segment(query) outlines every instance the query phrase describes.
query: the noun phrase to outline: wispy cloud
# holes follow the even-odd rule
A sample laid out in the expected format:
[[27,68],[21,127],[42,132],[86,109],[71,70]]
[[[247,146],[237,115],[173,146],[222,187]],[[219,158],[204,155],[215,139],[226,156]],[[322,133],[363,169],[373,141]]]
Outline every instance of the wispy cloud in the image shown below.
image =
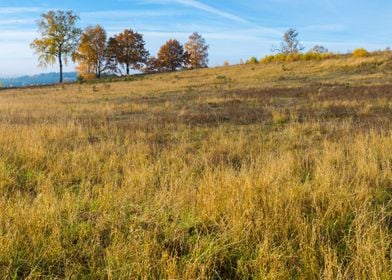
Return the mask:
[[7,15],[14,14],[29,13],[33,13],[40,12],[42,9],[39,7],[0,7],[0,14],[4,15],[9,14]]
[[346,28],[347,27],[341,24],[323,24],[321,25],[309,25],[301,27],[300,28],[301,30],[312,31],[328,31],[337,32],[344,31]]
[[[214,7],[197,0],[144,0],[138,2],[141,4],[150,4],[152,3],[165,5],[172,4],[178,4],[195,9],[217,16],[231,20],[235,26],[235,29],[239,28],[244,32],[248,31],[258,35],[261,34],[269,37],[272,36],[281,36],[282,32],[283,32],[281,28],[275,28],[263,26],[256,23],[238,15],[228,12],[221,8]],[[202,34],[209,33],[215,33],[215,34],[224,32],[229,33],[233,31],[233,25],[230,25],[230,32],[226,32],[227,28],[223,30],[219,27],[228,26],[223,24],[218,26],[214,25],[209,25],[207,29],[202,30],[194,28],[188,31],[196,30],[204,32]],[[247,36],[243,33],[239,36],[249,38],[254,36]],[[182,24],[177,28],[184,30],[185,26]],[[241,26],[234,23],[242,23]]]
[[11,43],[12,42],[28,42],[33,38],[36,36],[36,32],[33,30],[23,30],[10,29],[6,30],[1,30],[2,37],[1,35],[0,40],[2,44],[1,46],[3,51],[4,44],[3,46],[4,41],[5,42]]
[[31,18],[32,19],[27,19],[28,18],[24,19],[0,19],[0,25],[14,25],[25,24],[34,22],[35,19]]
[[107,11],[100,11],[82,12],[80,15],[82,19],[95,19],[100,18],[105,19],[116,18],[114,19],[123,18],[136,18],[136,17],[140,18],[172,16],[181,14],[181,12],[180,11],[172,10],[144,10],[140,11],[140,10],[136,11],[128,10],[111,10]]
[[175,2],[195,8],[218,16],[232,20],[239,22],[245,23],[249,23],[248,20],[236,15],[225,11],[221,9],[215,8],[211,6],[195,0],[174,0]]
[[[203,33],[203,35],[208,41],[208,39],[217,40],[241,40],[254,41],[261,40],[258,37],[250,35],[245,35],[241,32],[209,32],[207,33]],[[188,32],[176,32],[172,31],[168,32],[156,30],[157,31],[149,30],[141,30],[141,31],[145,36],[149,37],[164,38],[168,38],[172,37],[180,39],[184,39],[184,40],[188,38],[190,33]],[[263,42],[267,42],[269,41],[265,41]]]
[[248,23],[250,22],[246,19],[242,17],[232,13],[226,11],[222,9],[216,8],[212,6],[196,0],[145,0],[144,3],[153,3],[166,4],[175,3],[194,8],[217,16],[228,19],[238,22],[243,23]]

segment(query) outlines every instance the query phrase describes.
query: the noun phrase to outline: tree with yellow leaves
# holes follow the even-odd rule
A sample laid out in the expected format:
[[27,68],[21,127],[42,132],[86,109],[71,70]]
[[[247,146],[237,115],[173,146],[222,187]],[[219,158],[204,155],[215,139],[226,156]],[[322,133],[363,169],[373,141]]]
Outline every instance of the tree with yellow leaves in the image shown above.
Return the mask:
[[188,42],[185,45],[185,49],[186,51],[189,55],[188,67],[192,69],[202,68],[206,68],[208,65],[208,50],[209,46],[206,44],[205,40],[199,33],[195,32],[194,33],[190,35]]
[[79,37],[82,29],[77,28],[76,24],[79,18],[73,11],[49,11],[48,13],[42,14],[42,18],[37,23],[39,30],[41,34],[41,38],[35,39],[30,45],[36,52],[39,56],[39,60],[40,66],[46,66],[49,64],[54,65],[58,60],[60,71],[60,83],[63,83],[63,64],[67,64],[67,58],[73,54],[77,46]]
[[90,79],[95,77],[99,79],[101,76],[102,72],[106,70],[107,48],[107,35],[105,30],[101,26],[97,25],[94,27],[87,27],[82,34],[80,39],[80,43],[77,50],[73,56],[74,61],[78,62],[77,70],[81,76],[85,78]]

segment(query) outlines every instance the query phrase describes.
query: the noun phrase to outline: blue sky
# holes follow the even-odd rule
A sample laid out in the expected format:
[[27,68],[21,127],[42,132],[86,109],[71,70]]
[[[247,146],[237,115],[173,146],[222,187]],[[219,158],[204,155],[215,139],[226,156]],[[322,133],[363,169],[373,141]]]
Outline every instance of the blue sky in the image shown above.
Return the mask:
[[[102,25],[110,35],[120,32],[125,28],[131,28],[144,34],[148,49],[153,55],[168,38],[175,38],[184,43],[191,32],[197,31],[205,37],[210,47],[210,66],[221,65],[225,60],[236,63],[251,56],[261,57],[269,53],[273,45],[278,45],[284,31],[293,26],[300,32],[300,39],[308,49],[316,44],[321,44],[334,51],[344,52],[359,47],[365,47],[372,50],[379,49],[392,45],[392,1],[382,0],[248,0],[118,0],[65,0],[61,1],[23,0],[0,0],[0,77],[44,72],[57,71],[57,66],[44,69],[37,67],[37,58],[29,47],[29,43],[38,36],[35,22],[43,12],[53,9],[72,9],[81,16],[80,27],[98,24]],[[70,72],[75,68],[71,63],[67,68]]]

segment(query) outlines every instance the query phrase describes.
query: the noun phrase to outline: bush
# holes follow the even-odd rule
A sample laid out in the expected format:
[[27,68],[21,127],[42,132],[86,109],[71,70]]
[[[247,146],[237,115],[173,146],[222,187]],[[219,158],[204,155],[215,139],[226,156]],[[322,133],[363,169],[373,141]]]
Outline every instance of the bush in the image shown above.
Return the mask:
[[286,59],[287,55],[285,54],[278,54],[274,55],[268,55],[263,59],[260,61],[264,63],[278,62],[282,62],[286,61]]
[[367,57],[369,56],[369,52],[364,48],[358,48],[354,50],[352,54],[353,56],[354,57],[359,58],[363,57]]
[[246,64],[258,64],[259,62],[257,58],[253,56],[254,57],[251,57],[247,62],[246,60]]
[[86,82],[86,78],[85,80],[84,76],[80,75],[78,75],[76,81],[77,79],[77,82],[81,84]]
[[298,53],[292,53],[287,55],[286,56],[285,60],[286,62],[290,62],[299,61],[301,57],[302,56]]
[[311,51],[305,53],[280,54],[272,55],[268,55],[261,60],[261,62],[265,63],[278,62],[288,62],[299,61],[324,60],[333,58],[337,57],[337,55],[333,53],[318,53]]

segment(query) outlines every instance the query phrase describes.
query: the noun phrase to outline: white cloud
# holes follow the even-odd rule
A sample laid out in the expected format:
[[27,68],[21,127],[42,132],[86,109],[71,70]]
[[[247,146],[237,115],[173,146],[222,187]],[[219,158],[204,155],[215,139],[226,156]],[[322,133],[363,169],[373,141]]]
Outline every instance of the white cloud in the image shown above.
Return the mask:
[[35,19],[30,19],[24,18],[26,19],[0,19],[0,25],[12,25],[23,24],[30,23],[34,22]]
[[175,0],[175,2],[185,5],[190,6],[197,9],[225,18],[239,22],[245,23],[249,23],[249,21],[241,17],[231,13],[221,10],[223,9],[218,9],[206,4],[200,2],[195,0]]
[[14,14],[29,13],[33,13],[40,12],[42,9],[39,7],[0,7],[0,14],[4,15],[7,14]]
[[1,35],[0,40],[13,41],[25,41],[35,37],[37,34],[35,31],[31,30],[26,30],[24,31],[11,29],[9,30],[1,30]]
[[338,32],[346,30],[346,28],[344,25],[340,24],[323,24],[321,25],[308,25],[300,28],[301,30],[312,31],[327,31]]
[[193,0],[147,0],[143,1],[138,1],[140,2],[149,3],[153,3],[166,4],[175,3],[194,8],[211,14],[219,16],[223,18],[230,19],[230,20],[242,23],[250,23],[248,20],[235,14],[214,7],[210,5],[205,4],[199,1]]
[[96,19],[98,18],[107,20],[108,19],[128,18],[132,18],[139,17],[137,18],[156,17],[160,17],[177,15],[182,14],[178,11],[172,10],[164,10],[160,11],[154,10],[135,11],[127,10],[110,10],[108,11],[102,11],[82,12],[80,15],[82,20],[86,19]]

